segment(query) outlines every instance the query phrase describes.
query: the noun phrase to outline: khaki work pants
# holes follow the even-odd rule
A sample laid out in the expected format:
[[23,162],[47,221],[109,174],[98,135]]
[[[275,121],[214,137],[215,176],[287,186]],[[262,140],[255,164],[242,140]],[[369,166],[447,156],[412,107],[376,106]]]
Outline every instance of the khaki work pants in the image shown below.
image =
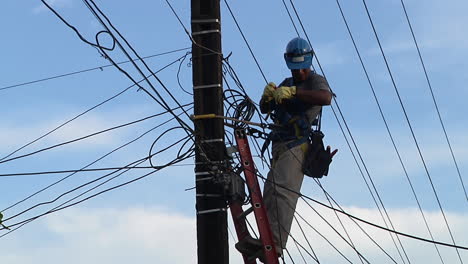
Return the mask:
[[303,145],[299,145],[288,150],[285,143],[278,143],[274,142],[272,148],[272,152],[273,160],[271,169],[268,174],[264,189],[264,202],[273,235],[276,245],[286,249],[286,244],[291,227],[298,198],[304,176],[302,169],[302,164],[304,157]]

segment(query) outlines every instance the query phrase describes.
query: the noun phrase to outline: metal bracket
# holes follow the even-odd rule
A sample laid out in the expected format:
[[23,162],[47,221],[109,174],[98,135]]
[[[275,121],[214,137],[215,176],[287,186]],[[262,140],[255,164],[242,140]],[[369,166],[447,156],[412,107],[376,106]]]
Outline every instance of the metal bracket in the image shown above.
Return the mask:
[[227,154],[231,157],[233,156],[231,155],[235,153],[238,152],[237,146],[230,146],[226,148]]
[[196,194],[196,197],[223,197],[223,195],[219,194]]
[[220,20],[218,19],[193,19],[192,18],[191,23],[220,23]]
[[220,84],[213,84],[209,85],[201,85],[195,86],[194,85],[193,90],[199,89],[212,88],[220,88],[223,86]]
[[203,172],[195,172],[196,177],[197,176],[206,175],[211,175],[215,174],[211,171],[207,171]]
[[200,140],[201,143],[207,143],[220,142],[224,142],[224,139],[222,138],[218,138],[220,139],[214,139]]
[[196,179],[196,181],[205,181],[212,180],[215,178],[213,177],[206,177],[204,178]]
[[215,209],[211,209],[207,210],[197,211],[197,215],[205,214],[209,213],[220,212],[224,212],[228,209],[226,208],[217,208]]
[[192,32],[192,36],[202,35],[205,34],[216,33],[220,33],[220,30],[218,29],[213,29],[211,30],[205,30],[196,32]]

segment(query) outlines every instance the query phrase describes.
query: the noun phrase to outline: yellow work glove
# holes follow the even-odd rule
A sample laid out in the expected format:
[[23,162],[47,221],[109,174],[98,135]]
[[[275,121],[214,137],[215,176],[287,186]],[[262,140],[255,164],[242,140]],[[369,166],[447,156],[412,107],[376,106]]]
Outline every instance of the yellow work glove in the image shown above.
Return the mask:
[[276,88],[276,84],[272,82],[269,82],[265,87],[263,92],[262,99],[266,102],[268,102],[274,99],[273,93],[274,94]]
[[273,96],[277,104],[280,104],[285,100],[293,98],[296,93],[296,87],[294,86],[289,86],[291,87],[285,86],[281,86],[274,91]]

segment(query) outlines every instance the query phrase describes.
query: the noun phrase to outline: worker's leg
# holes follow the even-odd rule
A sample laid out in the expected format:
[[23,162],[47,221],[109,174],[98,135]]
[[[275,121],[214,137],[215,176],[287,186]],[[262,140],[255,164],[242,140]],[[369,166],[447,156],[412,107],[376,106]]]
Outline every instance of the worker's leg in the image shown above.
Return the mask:
[[[264,201],[273,235],[278,246],[285,248],[288,237],[291,227],[298,198],[301,187],[303,181],[302,162],[304,157],[304,153],[300,145],[289,150],[285,149],[284,144],[277,144],[273,146],[273,157],[274,161],[267,178],[264,189]],[[288,191],[293,190],[294,192]]]

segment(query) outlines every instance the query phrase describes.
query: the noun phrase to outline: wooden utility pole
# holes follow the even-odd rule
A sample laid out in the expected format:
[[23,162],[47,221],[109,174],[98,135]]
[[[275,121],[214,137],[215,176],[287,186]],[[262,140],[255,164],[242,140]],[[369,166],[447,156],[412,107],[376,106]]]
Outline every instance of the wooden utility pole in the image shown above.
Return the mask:
[[[219,178],[217,164],[226,159],[224,140],[224,121],[220,119],[202,119],[195,120],[196,146],[196,165],[195,169],[196,181],[197,239],[198,264],[228,264],[228,242],[227,223],[226,202],[223,196],[223,185],[219,183]],[[222,63],[220,9],[220,0],[191,0],[191,25],[193,42],[192,47],[193,81],[194,101],[194,116],[206,114],[223,115]]]

